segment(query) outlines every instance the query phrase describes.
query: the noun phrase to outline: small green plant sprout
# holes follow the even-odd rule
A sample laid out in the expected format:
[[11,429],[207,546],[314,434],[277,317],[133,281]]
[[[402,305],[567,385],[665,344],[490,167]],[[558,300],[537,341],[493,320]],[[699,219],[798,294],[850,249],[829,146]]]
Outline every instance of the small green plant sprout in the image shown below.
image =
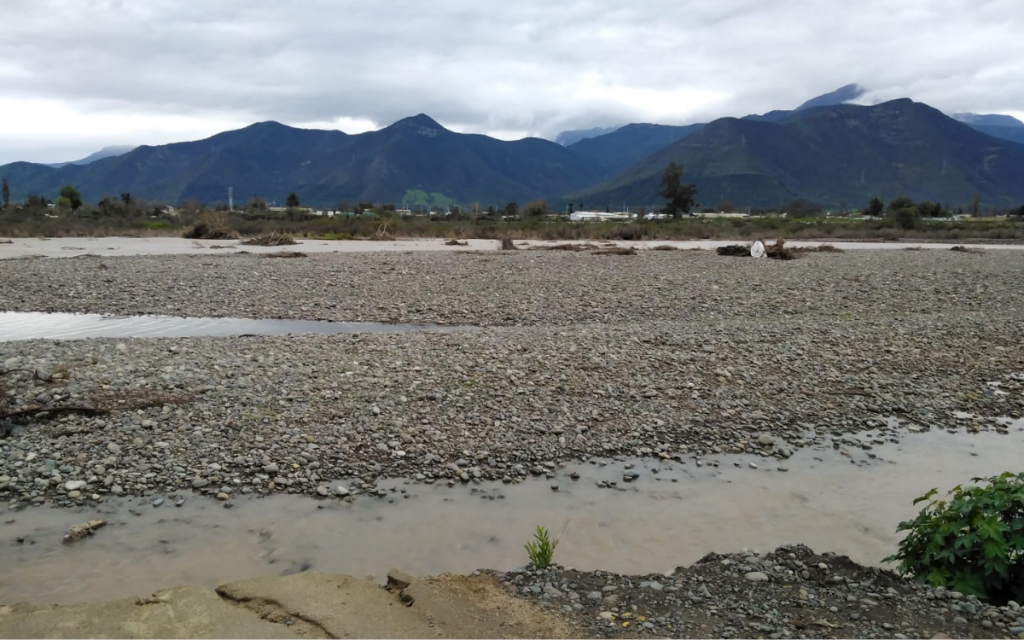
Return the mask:
[[529,557],[531,563],[537,568],[543,569],[548,567],[551,563],[554,552],[559,543],[558,539],[552,541],[549,536],[548,530],[542,526],[537,526],[533,541],[529,542],[524,545]]
[[987,479],[975,478],[971,481],[978,486],[957,486],[949,492],[948,500],[935,500],[936,488],[913,502],[929,502],[913,520],[900,523],[897,530],[907,532],[896,554],[885,558],[883,562],[897,562],[896,572],[935,587],[944,587],[1000,605],[1012,600],[1019,602],[1024,598],[1024,473],[1007,473]]

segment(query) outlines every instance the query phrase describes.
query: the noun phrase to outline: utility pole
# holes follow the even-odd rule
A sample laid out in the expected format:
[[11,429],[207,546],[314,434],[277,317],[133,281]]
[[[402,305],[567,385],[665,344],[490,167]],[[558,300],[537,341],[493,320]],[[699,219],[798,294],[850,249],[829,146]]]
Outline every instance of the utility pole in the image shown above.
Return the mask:
[[233,187],[229,185],[228,190],[229,208],[229,212],[234,210],[233,205]]

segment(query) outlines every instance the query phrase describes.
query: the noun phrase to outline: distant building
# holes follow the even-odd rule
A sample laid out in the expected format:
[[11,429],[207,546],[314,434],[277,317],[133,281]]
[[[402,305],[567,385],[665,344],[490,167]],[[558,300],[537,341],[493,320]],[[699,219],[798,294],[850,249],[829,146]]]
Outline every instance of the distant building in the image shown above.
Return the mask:
[[737,212],[710,212],[706,213],[702,212],[696,212],[692,215],[703,217],[735,218],[747,218],[751,216],[747,213]]
[[615,213],[592,211],[578,211],[570,214],[570,220],[576,222],[612,221],[621,221],[630,220],[630,215],[623,213]]

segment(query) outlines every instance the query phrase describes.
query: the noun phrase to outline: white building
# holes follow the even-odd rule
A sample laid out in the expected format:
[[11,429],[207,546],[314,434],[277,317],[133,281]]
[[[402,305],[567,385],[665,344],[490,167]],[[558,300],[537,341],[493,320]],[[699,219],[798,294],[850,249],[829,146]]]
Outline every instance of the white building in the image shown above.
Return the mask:
[[570,214],[570,220],[576,222],[612,221],[623,221],[631,219],[628,214],[591,211],[578,211]]

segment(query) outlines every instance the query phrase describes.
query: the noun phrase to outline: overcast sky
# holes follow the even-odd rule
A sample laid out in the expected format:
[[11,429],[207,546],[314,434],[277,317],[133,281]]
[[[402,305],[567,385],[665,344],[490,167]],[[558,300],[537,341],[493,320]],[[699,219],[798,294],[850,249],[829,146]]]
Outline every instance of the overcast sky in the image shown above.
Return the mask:
[[1024,1],[1013,0],[371,0],[1,0],[0,5],[0,164],[15,160],[50,162],[76,159],[109,144],[154,144],[195,139],[262,120],[357,133],[424,111],[454,130],[486,133],[508,139],[531,135],[554,137],[560,130],[636,122],[684,123],[792,107],[813,96],[855,81],[873,90],[866,102],[907,96],[950,112],[1009,113],[1024,118]]

